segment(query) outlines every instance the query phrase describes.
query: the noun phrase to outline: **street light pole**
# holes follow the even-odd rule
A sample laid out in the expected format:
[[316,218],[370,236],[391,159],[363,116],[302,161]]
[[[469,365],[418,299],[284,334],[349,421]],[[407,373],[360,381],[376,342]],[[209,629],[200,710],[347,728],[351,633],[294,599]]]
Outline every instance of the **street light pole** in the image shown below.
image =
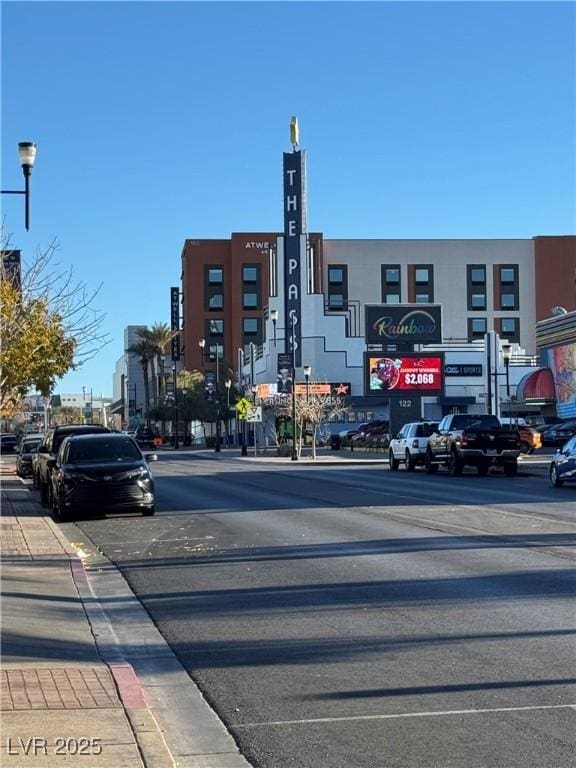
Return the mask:
[[1,194],[21,194],[25,196],[25,229],[29,232],[30,192],[30,179],[36,156],[37,149],[35,143],[31,142],[19,142],[18,147],[19,157],[23,172],[25,181],[25,190],[1,190]]
[[216,429],[215,452],[221,452],[220,439],[220,403],[219,380],[219,365],[220,347],[218,343],[216,345],[216,399],[215,403],[216,409]]
[[[243,347],[238,347],[238,379],[239,391],[242,397],[244,397],[243,376],[243,370],[245,362],[245,357]],[[242,435],[241,456],[247,456],[247,426],[245,417],[242,421]]]
[[511,346],[508,344],[502,344],[502,350],[505,368],[506,382],[506,389],[507,399],[510,400],[510,390],[509,371],[511,356]]
[[296,412],[296,346],[295,329],[296,319],[295,315],[292,315],[292,334],[291,338],[292,350],[292,423],[293,441],[291,459],[293,461],[298,461],[298,454],[296,441],[297,439]]
[[303,366],[303,372],[305,377],[306,387],[306,401],[308,404],[309,398],[309,381],[311,373],[311,366],[308,364]]

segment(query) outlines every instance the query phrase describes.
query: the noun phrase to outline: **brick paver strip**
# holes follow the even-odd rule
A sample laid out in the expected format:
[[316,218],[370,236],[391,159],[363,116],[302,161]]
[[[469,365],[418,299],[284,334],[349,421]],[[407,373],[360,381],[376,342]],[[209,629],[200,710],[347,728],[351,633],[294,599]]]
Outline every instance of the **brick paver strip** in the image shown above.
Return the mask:
[[60,668],[50,669],[9,669],[0,671],[0,709],[4,711],[39,709],[75,709],[118,708],[122,706],[118,696],[114,682],[108,669],[102,667],[94,668]]

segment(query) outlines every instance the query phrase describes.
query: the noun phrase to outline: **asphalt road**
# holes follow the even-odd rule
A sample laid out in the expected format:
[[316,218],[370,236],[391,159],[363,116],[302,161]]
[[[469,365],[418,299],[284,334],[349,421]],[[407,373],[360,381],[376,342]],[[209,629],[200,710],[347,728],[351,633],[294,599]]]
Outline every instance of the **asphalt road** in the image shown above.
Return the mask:
[[155,466],[159,504],[155,518],[116,517],[78,522],[79,527],[120,569],[187,670],[232,732],[247,759],[260,768],[570,768],[576,764],[576,666],[573,544],[575,540],[576,488],[552,489],[535,464],[513,479],[495,473],[486,478],[392,472],[382,466],[247,465],[221,456],[163,457]]

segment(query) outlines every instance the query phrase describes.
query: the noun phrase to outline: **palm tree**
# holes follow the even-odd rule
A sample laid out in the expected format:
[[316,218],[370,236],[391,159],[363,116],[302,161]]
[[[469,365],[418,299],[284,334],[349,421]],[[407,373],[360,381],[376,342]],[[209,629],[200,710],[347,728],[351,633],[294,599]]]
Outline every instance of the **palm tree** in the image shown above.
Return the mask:
[[139,358],[139,362],[143,370],[145,400],[146,422],[149,427],[150,424],[149,418],[150,404],[150,398],[148,372],[148,367],[153,357],[153,353],[151,345],[147,339],[143,336],[144,331],[138,331],[139,340],[126,349],[126,353],[135,355]]
[[154,402],[158,405],[162,387],[164,382],[161,383],[161,387],[157,387],[158,377],[157,373],[160,368],[160,360],[165,353],[167,346],[177,334],[178,330],[173,330],[165,323],[156,322],[150,329],[141,330],[137,333],[148,342],[152,353],[150,361],[154,395]]

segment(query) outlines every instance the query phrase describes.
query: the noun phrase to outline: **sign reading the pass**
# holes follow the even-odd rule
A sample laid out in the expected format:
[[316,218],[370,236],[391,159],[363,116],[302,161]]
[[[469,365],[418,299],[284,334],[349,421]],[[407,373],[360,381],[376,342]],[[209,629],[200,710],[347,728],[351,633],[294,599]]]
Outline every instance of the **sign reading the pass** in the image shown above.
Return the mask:
[[426,353],[392,356],[380,355],[373,353],[365,353],[365,395],[404,395],[411,393],[425,395],[439,395],[443,393],[444,385],[443,379],[444,359],[442,354],[434,353]]
[[284,194],[284,254],[285,268],[284,273],[285,289],[286,345],[285,352],[293,354],[296,367],[301,366],[301,301],[302,267],[301,236],[306,233],[306,181],[305,154],[302,150],[283,154]]
[[367,344],[405,343],[410,344],[433,343],[442,342],[441,305],[385,305],[366,305],[365,310],[365,335]]

